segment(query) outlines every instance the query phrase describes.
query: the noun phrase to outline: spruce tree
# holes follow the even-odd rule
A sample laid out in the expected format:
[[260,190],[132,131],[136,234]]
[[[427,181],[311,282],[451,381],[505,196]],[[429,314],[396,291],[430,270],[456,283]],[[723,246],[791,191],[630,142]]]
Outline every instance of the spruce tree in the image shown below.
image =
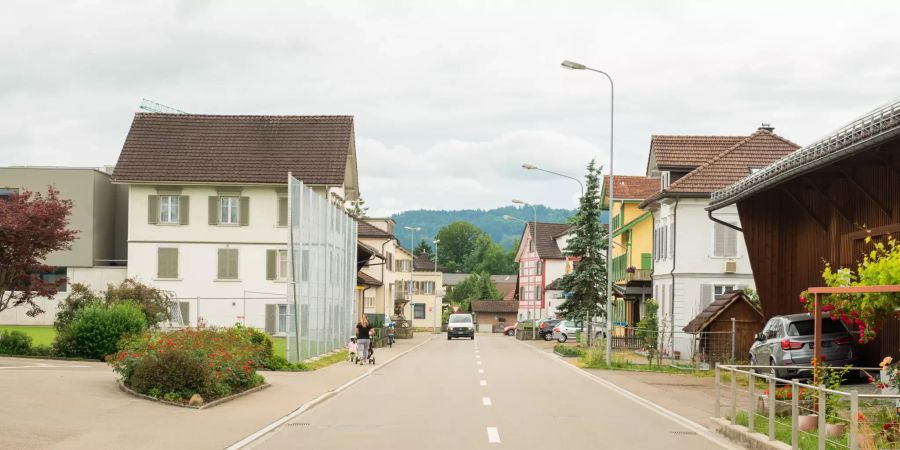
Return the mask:
[[600,180],[603,166],[597,166],[592,159],[587,168],[586,189],[580,201],[579,209],[572,222],[572,235],[567,244],[565,255],[578,259],[572,271],[560,278],[560,285],[565,294],[566,300],[557,307],[558,315],[572,319],[582,319],[586,317],[606,317],[607,281],[606,250],[608,246],[606,230],[606,225],[600,222],[601,213]]

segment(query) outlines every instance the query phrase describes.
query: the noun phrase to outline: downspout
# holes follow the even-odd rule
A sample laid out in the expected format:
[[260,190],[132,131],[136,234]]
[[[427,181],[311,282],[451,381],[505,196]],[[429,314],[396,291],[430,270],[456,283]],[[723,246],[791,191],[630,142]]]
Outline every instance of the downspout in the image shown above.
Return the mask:
[[672,353],[672,365],[674,365],[674,354],[675,350],[674,345],[674,334],[675,320],[674,307],[675,279],[674,275],[676,262],[677,248],[677,240],[675,237],[677,234],[677,208],[680,198],[676,196],[672,214],[672,220],[673,224],[672,231],[672,266],[670,272],[670,276],[672,283],[670,293],[670,309],[671,313],[670,324],[671,324],[670,337]]
[[735,230],[739,232],[743,232],[742,228],[739,227],[730,223],[728,223],[714,217],[713,214],[713,210],[708,210],[708,215],[709,219],[716,223],[720,224],[727,227]]

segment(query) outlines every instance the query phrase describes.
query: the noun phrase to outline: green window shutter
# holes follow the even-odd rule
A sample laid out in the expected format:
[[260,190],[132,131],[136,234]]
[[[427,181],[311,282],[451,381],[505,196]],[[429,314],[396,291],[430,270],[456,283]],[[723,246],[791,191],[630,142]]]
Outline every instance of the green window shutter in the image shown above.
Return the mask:
[[278,196],[278,226],[288,226],[288,198],[285,196]]
[[183,196],[179,196],[179,223],[182,225],[189,225],[189,196]]
[[148,224],[157,224],[159,219],[159,195],[148,195]]
[[239,211],[240,219],[240,226],[249,226],[249,197],[240,197]]
[[641,256],[641,269],[643,269],[647,270],[652,269],[652,253],[642,253]]
[[265,329],[266,333],[270,334],[274,334],[276,331],[276,313],[277,309],[275,304],[265,304]]
[[266,250],[266,280],[275,280],[277,275],[276,267],[277,257],[277,250]]
[[208,199],[208,220],[210,225],[219,225],[219,197],[215,196],[209,196]]
[[158,248],[158,263],[157,278],[178,278],[178,248]]

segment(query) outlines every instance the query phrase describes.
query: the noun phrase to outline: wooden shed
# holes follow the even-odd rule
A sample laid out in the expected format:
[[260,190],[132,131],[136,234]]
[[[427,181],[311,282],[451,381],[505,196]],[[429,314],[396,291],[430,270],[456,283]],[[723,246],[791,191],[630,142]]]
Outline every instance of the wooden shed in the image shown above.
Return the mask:
[[[708,210],[714,221],[717,209],[736,203],[752,269],[765,318],[806,311],[799,301],[799,294],[809,287],[823,285],[822,272],[827,261],[836,267],[855,267],[862,253],[873,249],[865,240],[868,235],[878,242],[890,236],[900,237],[900,100],[875,109],[825,137],[752,174],[731,186],[713,194]],[[900,345],[900,323],[888,320],[874,341],[861,347],[861,365],[874,365],[886,355],[898,356],[897,350]]]
[[712,364],[716,362],[743,361],[748,359],[749,348],[753,344],[756,334],[762,331],[765,322],[761,311],[754,305],[743,291],[728,291],[718,297],[684,327],[683,331],[696,336],[695,350],[701,361]]

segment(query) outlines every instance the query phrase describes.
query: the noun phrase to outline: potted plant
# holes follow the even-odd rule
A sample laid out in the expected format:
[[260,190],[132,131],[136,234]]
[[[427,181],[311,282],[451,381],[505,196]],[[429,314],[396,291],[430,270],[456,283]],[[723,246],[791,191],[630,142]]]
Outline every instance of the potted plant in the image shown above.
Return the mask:
[[[775,390],[775,413],[780,416],[791,414],[793,392],[791,387],[789,386]],[[808,394],[806,389],[799,389],[798,406],[801,411],[807,411],[812,409],[813,405],[813,399]],[[757,402],[757,412],[760,414],[768,414],[769,408],[769,390],[767,389],[760,393]]]
[[[842,436],[846,430],[847,420],[839,415],[841,407],[841,395],[826,395],[825,403],[826,423],[826,436],[830,438],[836,438]],[[824,363],[821,368],[825,369],[821,372],[821,382],[820,386],[824,386],[830,390],[839,390],[842,384],[845,380],[851,366],[846,366],[842,368],[830,368]]]

